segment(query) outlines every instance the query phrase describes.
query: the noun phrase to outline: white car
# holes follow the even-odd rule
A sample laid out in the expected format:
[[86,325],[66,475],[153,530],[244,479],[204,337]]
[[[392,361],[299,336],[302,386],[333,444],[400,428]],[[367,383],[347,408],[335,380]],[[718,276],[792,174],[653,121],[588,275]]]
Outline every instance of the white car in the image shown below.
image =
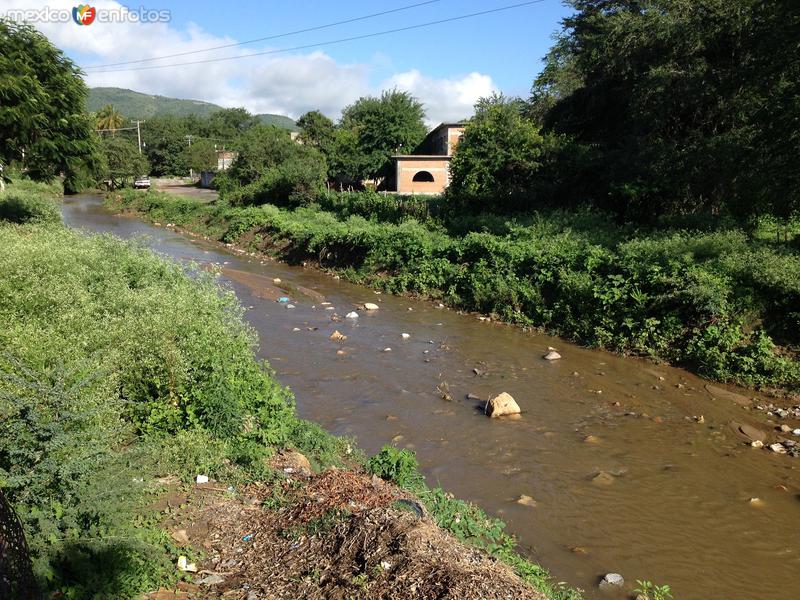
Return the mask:
[[149,177],[144,176],[137,178],[134,182],[133,187],[136,189],[149,189],[151,186],[151,182]]

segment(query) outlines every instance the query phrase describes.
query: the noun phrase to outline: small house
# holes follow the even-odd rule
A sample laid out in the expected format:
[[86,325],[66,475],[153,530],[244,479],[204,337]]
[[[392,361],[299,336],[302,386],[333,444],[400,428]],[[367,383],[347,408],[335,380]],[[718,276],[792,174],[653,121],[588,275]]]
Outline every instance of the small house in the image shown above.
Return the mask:
[[443,192],[450,182],[450,175],[449,164],[455,149],[464,131],[464,123],[442,123],[430,132],[415,150],[413,154],[392,156],[395,167],[389,188],[400,194],[438,194]]

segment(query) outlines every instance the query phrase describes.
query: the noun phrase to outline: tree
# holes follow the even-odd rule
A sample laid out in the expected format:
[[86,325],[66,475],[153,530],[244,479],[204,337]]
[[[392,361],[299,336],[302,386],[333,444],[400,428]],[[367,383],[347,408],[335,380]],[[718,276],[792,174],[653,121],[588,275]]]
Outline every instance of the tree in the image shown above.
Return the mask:
[[524,103],[518,99],[507,99],[501,95],[479,101],[476,107],[476,115],[468,122],[451,162],[451,182],[449,193],[458,200],[474,208],[506,211],[529,207],[533,201],[537,172],[541,167],[545,141],[535,123],[523,117]]
[[387,175],[391,162],[391,156],[398,153],[409,154],[422,141],[427,132],[424,122],[425,113],[422,104],[407,92],[394,90],[383,92],[379,98],[370,96],[361,98],[344,109],[340,126],[354,131],[358,137],[358,144],[364,159],[360,161],[360,178],[378,179]]
[[329,178],[338,182],[340,186],[359,186],[366,173],[366,156],[359,145],[359,136],[356,130],[341,127],[337,127],[334,131],[330,154],[328,158],[328,168]]
[[259,124],[259,119],[243,108],[232,108],[230,109],[223,109],[215,112],[210,115],[205,124],[205,135],[209,137],[215,137],[227,139],[231,139],[240,135],[252,127]]
[[113,105],[107,104],[96,113],[96,125],[98,130],[114,130],[122,127],[124,120],[122,114],[115,109]]
[[102,172],[105,179],[111,182],[112,189],[124,186],[129,181],[148,172],[149,166],[145,157],[139,153],[137,145],[130,140],[117,136],[106,136],[101,141],[101,147],[103,159],[103,165]]
[[235,148],[238,152],[238,156],[229,169],[229,176],[242,185],[246,185],[259,179],[266,173],[267,169],[281,163],[296,153],[301,146],[293,141],[291,139],[288,131],[269,125],[257,125],[246,131],[237,141]]
[[556,36],[555,43],[544,58],[544,68],[534,82],[526,111],[526,115],[538,124],[542,124],[546,115],[559,100],[567,97],[583,85],[583,80],[576,64],[575,57],[570,48],[568,36],[562,35]]
[[141,134],[146,156],[151,165],[151,173],[156,176],[183,176],[189,173],[189,167],[186,162],[184,153],[188,145],[188,136],[197,133],[187,127],[187,118],[171,115],[163,115],[149,118],[142,126]]
[[572,0],[576,13],[564,21],[562,59],[547,81],[558,81],[567,69],[576,69],[579,85],[570,93],[558,98],[544,116],[545,128],[571,136],[588,151],[594,183],[594,200],[621,213],[642,217],[662,213],[731,212],[742,216],[767,211],[785,215],[800,206],[800,175],[796,166],[800,135],[800,50],[800,15],[793,1],[725,0]]
[[218,156],[213,141],[201,139],[194,142],[183,150],[183,162],[191,169],[196,172],[216,170],[218,162]]
[[316,148],[297,143],[291,139],[288,131],[272,126],[258,125],[251,128],[240,137],[236,145],[238,156],[227,172],[226,177],[242,187],[224,196],[233,203],[244,204],[260,204],[265,203],[297,205],[313,201],[321,191],[326,179],[327,165],[324,157]]
[[0,164],[7,165],[15,161],[20,162],[32,179],[48,180],[60,173],[65,173],[65,190],[76,191],[81,174],[93,168],[97,159],[93,120],[85,111],[87,90],[76,65],[48,41],[46,37],[27,24],[20,24],[0,18],[0,149]]
[[305,144],[316,148],[327,155],[330,152],[335,132],[335,126],[332,120],[327,117],[320,112],[315,110],[306,113],[297,120],[297,125],[300,130],[299,139]]

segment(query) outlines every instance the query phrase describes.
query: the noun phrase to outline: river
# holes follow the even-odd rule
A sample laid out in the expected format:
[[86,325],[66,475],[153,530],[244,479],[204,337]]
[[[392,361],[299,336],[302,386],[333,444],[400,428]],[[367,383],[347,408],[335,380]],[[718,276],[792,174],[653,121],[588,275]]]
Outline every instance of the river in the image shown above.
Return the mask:
[[[707,390],[708,383],[685,371],[578,347],[562,340],[465,315],[422,301],[376,293],[315,271],[233,253],[209,243],[104,210],[100,197],[84,195],[64,199],[63,213],[66,224],[92,232],[108,232],[124,239],[145,235],[144,244],[170,259],[218,264],[223,270],[222,281],[236,292],[260,338],[260,353],[295,394],[299,413],[337,434],[355,436],[363,449],[372,454],[387,442],[415,450],[430,485],[438,484],[505,520],[526,554],[550,570],[556,579],[585,590],[587,598],[628,598],[598,591],[598,579],[608,572],[620,572],[632,589],[637,578],[669,583],[677,600],[800,598],[800,460],[749,447],[737,433],[737,424],[751,425],[773,435],[774,425],[740,396],[754,397],[753,392],[720,386]],[[467,393],[484,399],[504,391],[514,395],[524,412],[519,419],[488,419]],[[377,303],[381,309],[333,322],[365,302]],[[541,360],[550,345],[564,356],[554,363]],[[294,309],[274,301],[278,295],[290,296]],[[348,337],[341,343],[328,338],[335,329]],[[534,498],[535,506],[516,503],[522,494]],[[452,401],[442,399],[441,382],[446,382]]]

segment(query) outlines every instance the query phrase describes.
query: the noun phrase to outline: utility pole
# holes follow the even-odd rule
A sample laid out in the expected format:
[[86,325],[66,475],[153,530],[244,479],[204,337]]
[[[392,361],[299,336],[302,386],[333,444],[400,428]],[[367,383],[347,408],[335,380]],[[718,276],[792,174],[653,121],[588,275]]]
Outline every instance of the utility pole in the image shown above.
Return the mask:
[[138,150],[141,155],[142,152],[142,145],[140,129],[140,124],[146,122],[144,121],[134,120],[136,121],[131,121],[136,123],[137,134],[138,146]]

